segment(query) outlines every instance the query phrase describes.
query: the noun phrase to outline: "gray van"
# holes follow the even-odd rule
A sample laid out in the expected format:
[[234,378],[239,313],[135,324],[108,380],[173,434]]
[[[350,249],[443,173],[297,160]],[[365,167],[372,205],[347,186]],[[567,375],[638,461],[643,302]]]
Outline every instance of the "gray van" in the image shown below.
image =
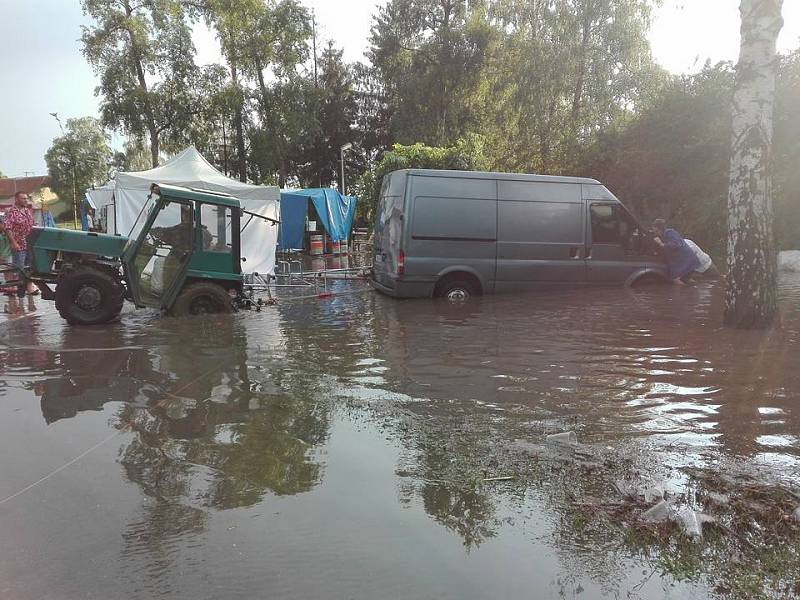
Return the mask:
[[384,177],[375,221],[374,242],[375,249],[372,282],[375,288],[395,298],[444,296],[452,300],[464,300],[473,295],[530,289],[552,284],[610,284],[631,285],[644,279],[667,280],[667,266],[652,249],[638,223],[610,191],[594,179],[518,174],[413,169],[392,172]]

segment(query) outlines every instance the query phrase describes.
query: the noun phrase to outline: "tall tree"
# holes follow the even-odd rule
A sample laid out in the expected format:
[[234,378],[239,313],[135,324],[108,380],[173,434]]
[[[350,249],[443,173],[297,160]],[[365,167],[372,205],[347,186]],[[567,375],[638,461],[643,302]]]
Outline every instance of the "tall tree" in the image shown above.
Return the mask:
[[779,249],[791,249],[800,248],[800,171],[797,167],[797,158],[800,154],[800,49],[782,58],[776,90],[775,116],[773,149],[776,238],[779,240]]
[[[307,149],[306,160],[299,160],[303,165],[300,169],[301,180],[315,186],[326,187],[338,181],[340,174],[340,147],[346,143],[354,141],[352,129],[355,125],[357,109],[355,99],[351,69],[342,59],[342,51],[337,49],[329,40],[318,61],[319,71],[315,88],[318,98],[318,108],[315,116],[318,130],[312,141],[314,147]],[[353,156],[354,151],[348,154],[348,161]]]
[[104,183],[108,178],[112,157],[112,152],[108,144],[108,137],[97,120],[91,117],[67,119],[65,134],[54,139],[52,145],[45,154],[45,159],[52,182],[51,187],[61,200],[69,199],[77,212],[78,199],[83,197],[84,191],[93,185]]
[[123,149],[114,153],[111,167],[112,171],[141,171],[146,170],[152,167],[150,153],[145,140],[133,137],[129,137],[123,144]]
[[364,164],[370,164],[379,158],[380,153],[389,148],[395,142],[390,129],[392,113],[392,107],[390,103],[386,88],[378,70],[372,66],[361,63],[355,63],[351,68],[353,76],[354,94],[356,105],[356,133],[358,137],[358,143]]
[[661,75],[652,62],[647,36],[652,0],[495,0],[491,6],[492,23],[502,32],[502,39],[493,57],[490,71],[491,95],[496,100],[486,106],[491,115],[487,134],[497,155],[495,162],[500,168],[548,173],[572,170],[575,165],[576,149],[637,106],[653,84],[658,84]]
[[451,144],[468,132],[475,131],[483,108],[476,100],[494,32],[486,19],[485,2],[478,0],[393,0],[379,10],[371,31],[369,58],[382,79],[392,108],[390,125],[393,137],[402,143],[422,142],[438,146]]
[[251,37],[253,33],[249,25],[258,19],[265,9],[262,2],[234,0],[208,0],[205,11],[207,22],[215,28],[222,52],[230,72],[229,102],[233,110],[233,134],[235,139],[236,173],[240,181],[247,182],[246,129],[246,106],[248,91],[242,79],[242,71],[245,64]]
[[153,167],[158,165],[162,135],[166,132],[185,130],[194,115],[193,83],[197,72],[193,60],[195,52],[186,13],[179,0],[149,0],[145,3],[131,0],[82,0],[83,12],[94,20],[93,25],[83,27],[82,41],[84,54],[100,76],[100,85],[95,92],[103,97],[100,108],[103,124],[138,137],[148,136]]
[[[251,173],[258,181],[272,181],[276,171],[281,185],[285,182],[291,171],[290,156],[294,144],[305,135],[306,108],[313,99],[308,97],[309,89],[307,82],[297,76],[297,68],[308,56],[307,40],[311,34],[310,13],[296,0],[209,0],[210,22],[214,24],[235,85],[242,93],[240,108],[243,117],[246,94],[241,83],[246,81],[253,86],[251,94],[255,105],[255,119],[250,135],[251,147]],[[237,112],[235,122],[238,150],[244,151],[244,127]]]
[[771,150],[773,131],[773,113],[777,65],[776,41],[783,24],[781,13],[782,0],[742,0],[740,5],[741,19],[741,45],[734,92],[732,128],[733,138],[728,201],[728,272],[724,321],[726,325],[741,328],[766,328],[775,321],[777,314],[777,266],[773,226],[771,164]]
[[646,223],[658,217],[666,219],[707,251],[722,258],[725,252],[727,195],[730,160],[730,101],[733,85],[733,64],[720,63],[713,66],[708,65],[697,74],[675,77],[647,105],[640,107],[632,118],[619,121],[607,127],[576,153],[579,162],[575,174],[600,179]]

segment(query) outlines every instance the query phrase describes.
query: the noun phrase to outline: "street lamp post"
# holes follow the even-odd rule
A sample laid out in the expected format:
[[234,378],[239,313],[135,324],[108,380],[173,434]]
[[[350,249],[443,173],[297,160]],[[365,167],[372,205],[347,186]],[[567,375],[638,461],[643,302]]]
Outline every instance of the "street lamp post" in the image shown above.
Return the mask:
[[344,197],[345,193],[345,182],[344,159],[344,153],[352,148],[352,143],[348,142],[340,147],[341,167],[341,193]]
[[[77,199],[76,182],[75,159],[73,153],[70,157],[72,180],[73,209],[74,227],[77,231],[78,227],[78,204]],[[64,135],[64,131],[62,123],[57,112],[49,113],[53,116],[59,125],[63,137]]]

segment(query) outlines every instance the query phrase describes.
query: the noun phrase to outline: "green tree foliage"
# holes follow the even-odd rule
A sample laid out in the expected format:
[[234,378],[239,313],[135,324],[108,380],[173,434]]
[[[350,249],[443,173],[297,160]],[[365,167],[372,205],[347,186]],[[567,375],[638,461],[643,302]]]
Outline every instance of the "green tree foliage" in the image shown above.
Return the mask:
[[232,118],[231,122],[235,151],[232,158],[235,162],[235,171],[241,181],[247,181],[247,163],[245,134],[247,125],[247,114],[246,107],[248,92],[241,79],[241,75],[249,32],[244,25],[248,22],[242,20],[257,14],[261,8],[258,3],[244,2],[234,2],[230,0],[209,0],[206,6],[205,15],[207,23],[216,29],[218,40],[230,74],[230,78],[223,93]]
[[290,154],[292,149],[306,134],[307,117],[304,110],[308,104],[308,83],[297,76],[297,68],[308,56],[307,42],[311,34],[310,14],[297,0],[243,0],[239,1],[221,0],[211,3],[223,52],[232,69],[236,69],[237,76],[234,85],[238,86],[239,76],[252,83],[256,118],[251,134],[252,156],[259,158],[250,170],[256,181],[270,181],[277,172],[279,183],[285,182],[290,173]]
[[461,0],[393,0],[380,10],[373,24],[369,57],[382,80],[391,114],[389,125],[393,140],[406,144],[420,142],[438,146],[448,146],[467,133],[476,131],[481,118],[480,86],[484,69],[495,32],[486,19],[484,2]]
[[112,152],[108,144],[108,137],[97,120],[91,117],[75,118],[66,121],[66,132],[62,136],[55,138],[52,145],[45,154],[45,159],[52,182],[51,187],[61,200],[69,200],[73,206],[83,195],[85,190],[93,185],[103,183],[107,180],[112,159]]
[[[328,187],[340,180],[340,147],[346,143],[354,141],[353,129],[357,116],[357,107],[355,98],[352,69],[342,61],[342,51],[337,49],[330,40],[319,58],[319,73],[312,93],[315,101],[311,117],[317,130],[310,132],[309,146],[298,146],[294,159],[300,184],[307,187]],[[359,156],[355,151],[347,154],[349,172],[353,172],[355,162],[352,156]]]
[[130,172],[147,170],[152,167],[150,153],[146,142],[142,139],[130,137],[125,142],[121,151],[115,152],[112,161],[112,171],[125,171]]
[[157,166],[163,137],[179,138],[189,127],[197,110],[196,81],[198,70],[193,61],[195,51],[186,14],[179,0],[150,0],[141,4],[129,0],[82,0],[83,12],[94,20],[93,25],[83,28],[83,52],[100,77],[100,85],[95,92],[102,97],[100,109],[103,125],[137,137],[148,136],[152,166]]
[[654,218],[664,218],[689,237],[718,256],[724,255],[725,222],[730,144],[730,98],[733,80],[733,68],[728,62],[708,67],[696,75],[676,78],[668,84],[656,98],[631,119],[619,122],[596,137],[595,141],[584,153],[577,173],[601,180],[647,224]]
[[661,76],[651,59],[647,37],[651,0],[497,0],[491,4],[492,23],[503,35],[493,57],[490,75],[492,101],[487,108],[493,112],[487,135],[496,151],[495,165],[506,170],[546,173],[564,173],[574,168],[576,149],[642,103]]
[[775,211],[776,215],[775,232],[780,249],[800,249],[800,169],[798,169],[798,157],[800,157],[800,49],[781,59],[776,89],[773,147],[774,174],[773,178]]
[[207,20],[214,25],[230,72],[230,92],[227,96],[229,107],[233,109],[232,122],[236,143],[237,169],[240,179],[247,179],[246,149],[247,105],[248,98],[253,98],[255,111],[250,133],[251,143],[251,156],[256,158],[249,170],[252,179],[263,182],[278,180],[284,182],[290,174],[290,154],[306,133],[303,126],[309,122],[304,111],[308,103],[308,82],[298,81],[297,66],[306,59],[308,54],[307,41],[311,33],[310,14],[297,0],[208,0],[206,14]]
[[378,70],[372,66],[357,62],[352,68],[355,99],[356,105],[355,132],[358,137],[359,148],[366,164],[370,164],[376,160],[383,151],[392,145],[392,138],[390,127],[392,111],[384,83]]
[[357,218],[360,223],[371,222],[380,193],[383,176],[395,170],[416,168],[425,169],[480,170],[486,169],[487,161],[484,155],[482,138],[471,136],[457,141],[452,147],[431,147],[420,143],[408,146],[396,144],[388,151],[384,153],[373,169],[364,173],[356,185],[356,191],[361,200],[357,209]]
[[[654,218],[663,218],[721,260],[725,254],[728,177],[731,137],[730,105],[733,87],[734,69],[730,62],[707,66],[696,75],[673,78],[659,93],[633,116],[617,122],[595,138],[581,153],[577,173],[601,180],[647,224]],[[800,50],[782,58],[777,81],[773,149],[774,195],[777,239],[780,249],[800,248],[800,172],[797,168],[797,157],[800,153]]]

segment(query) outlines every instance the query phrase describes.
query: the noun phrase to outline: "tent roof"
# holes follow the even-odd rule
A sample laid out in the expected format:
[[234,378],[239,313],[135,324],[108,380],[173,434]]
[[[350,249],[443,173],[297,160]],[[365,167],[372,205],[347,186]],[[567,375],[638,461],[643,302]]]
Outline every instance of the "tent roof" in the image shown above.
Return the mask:
[[228,193],[239,199],[279,202],[279,187],[253,185],[232,179],[221,173],[206,160],[194,146],[189,146],[182,152],[171,159],[163,165],[149,170],[137,172],[121,172],[116,174],[115,183],[118,188],[148,190],[152,183],[158,183]]

